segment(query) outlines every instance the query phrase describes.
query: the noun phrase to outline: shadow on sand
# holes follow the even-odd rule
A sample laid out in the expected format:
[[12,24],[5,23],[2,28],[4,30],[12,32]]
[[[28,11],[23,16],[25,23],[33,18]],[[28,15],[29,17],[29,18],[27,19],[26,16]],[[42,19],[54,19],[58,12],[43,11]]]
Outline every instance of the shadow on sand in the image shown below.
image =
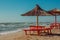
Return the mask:
[[60,36],[60,34],[52,33],[54,34],[48,34],[46,35],[53,36]]
[[60,36],[60,34],[52,33],[54,34],[44,34],[40,35],[34,34],[29,34],[32,36]]

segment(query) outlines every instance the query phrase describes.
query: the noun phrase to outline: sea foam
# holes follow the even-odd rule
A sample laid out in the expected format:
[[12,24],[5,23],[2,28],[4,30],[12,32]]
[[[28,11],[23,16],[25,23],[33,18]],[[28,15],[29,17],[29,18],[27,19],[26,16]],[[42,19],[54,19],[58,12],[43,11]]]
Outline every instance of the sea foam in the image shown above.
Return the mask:
[[18,30],[11,31],[1,32],[0,35],[8,34],[13,33],[19,32],[23,30],[21,29],[16,29]]

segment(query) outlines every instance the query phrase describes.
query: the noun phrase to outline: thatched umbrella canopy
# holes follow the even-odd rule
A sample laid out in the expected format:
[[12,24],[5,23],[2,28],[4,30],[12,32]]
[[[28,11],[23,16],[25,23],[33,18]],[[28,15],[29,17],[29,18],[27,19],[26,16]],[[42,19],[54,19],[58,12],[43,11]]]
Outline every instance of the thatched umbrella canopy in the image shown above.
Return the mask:
[[37,6],[28,12],[24,14],[21,15],[24,16],[50,16],[52,14],[46,13],[48,12],[44,10],[40,7],[38,6],[40,5],[35,5]]
[[39,5],[35,5],[37,6],[30,11],[24,14],[21,15],[24,16],[36,16],[37,20],[36,21],[36,26],[38,26],[38,16],[51,16],[51,14],[50,14],[46,11],[39,7]]
[[54,9],[53,9],[49,11],[48,12],[54,16],[57,15],[55,16],[60,16],[60,10],[56,8]]
[[57,21],[57,17],[56,16],[60,16],[60,10],[59,10],[56,8],[47,12],[49,13],[54,16],[55,16],[55,24],[56,26]]

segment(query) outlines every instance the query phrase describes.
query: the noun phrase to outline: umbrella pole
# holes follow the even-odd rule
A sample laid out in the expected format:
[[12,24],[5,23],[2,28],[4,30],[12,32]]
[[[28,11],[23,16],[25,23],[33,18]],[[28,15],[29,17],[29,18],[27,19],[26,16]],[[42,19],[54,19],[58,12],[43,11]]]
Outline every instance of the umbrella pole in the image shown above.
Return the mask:
[[38,26],[38,16],[36,16],[36,20],[37,18],[36,22],[36,26]]
[[56,28],[57,19],[55,14],[55,26]]

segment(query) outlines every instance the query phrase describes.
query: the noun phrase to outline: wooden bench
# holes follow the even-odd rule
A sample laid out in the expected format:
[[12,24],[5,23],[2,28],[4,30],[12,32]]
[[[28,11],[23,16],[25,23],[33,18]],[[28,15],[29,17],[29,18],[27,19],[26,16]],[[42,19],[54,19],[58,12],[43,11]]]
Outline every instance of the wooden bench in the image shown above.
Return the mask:
[[30,26],[30,28],[29,29],[25,29],[24,31],[27,36],[28,31],[31,35],[31,31],[34,31],[32,32],[37,31],[38,36],[42,31],[44,32],[48,31],[46,32],[51,33],[51,31],[52,27],[49,28],[45,28],[45,26]]
[[51,23],[52,27],[53,25],[55,29],[56,28],[60,29],[60,23],[56,23],[55,25],[55,23]]

